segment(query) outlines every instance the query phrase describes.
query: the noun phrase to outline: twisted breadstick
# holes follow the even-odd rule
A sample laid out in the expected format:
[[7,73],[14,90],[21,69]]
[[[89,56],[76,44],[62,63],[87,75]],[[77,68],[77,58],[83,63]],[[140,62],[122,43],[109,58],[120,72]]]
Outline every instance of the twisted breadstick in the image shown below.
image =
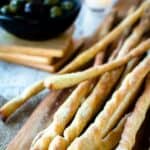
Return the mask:
[[[113,88],[115,84],[118,80],[124,69],[124,67],[122,67],[118,69],[111,72],[108,72],[103,75],[95,88],[92,93],[83,104],[79,109],[73,121],[69,127],[65,130],[64,135],[65,139],[66,139],[70,142],[76,137],[80,134],[86,125],[96,113],[100,108],[104,101],[110,93]],[[142,26],[142,28],[145,27],[145,29],[141,31],[141,24],[137,27],[136,27],[133,33],[125,42],[119,53],[118,57],[117,58],[121,57],[126,54],[130,51],[132,47],[135,47],[141,38],[143,34],[147,29],[147,24],[144,26]],[[136,40],[132,41],[133,37],[136,37]],[[138,35],[137,31],[138,33],[140,29],[140,33]],[[142,24],[143,25],[143,21]]]
[[[67,143],[65,145],[69,144],[72,140],[80,134],[90,119],[99,109],[103,103],[107,96],[111,91],[116,82],[119,78],[124,68],[124,67],[121,68],[116,70],[108,73],[105,73],[101,78],[97,85],[92,93],[83,104],[79,109],[75,117],[75,118],[69,127],[65,130],[64,135],[64,142],[62,137],[61,140],[63,143]],[[141,34],[137,34],[137,32],[139,29],[140,31],[141,24],[140,22],[140,25],[137,26],[131,35],[125,42],[120,52],[118,57],[121,57],[121,55],[126,55],[124,54],[129,52],[127,51],[130,51],[132,47],[135,47],[141,38],[143,33],[147,30],[147,26],[145,25],[146,28],[139,33]],[[130,40],[128,39],[132,39],[136,34],[136,40],[129,42]],[[57,148],[62,145],[57,146],[59,145],[56,146]],[[83,113],[86,112],[86,113],[84,116]],[[60,143],[59,141],[57,144]],[[126,48],[126,49],[124,48],[125,46]],[[138,30],[136,29],[138,28]],[[88,109],[88,113],[87,111]],[[54,147],[54,144],[53,145]]]
[[125,29],[129,26],[134,24],[142,15],[145,9],[148,9],[146,8],[150,7],[150,1],[148,0],[147,0],[132,14],[126,17],[127,18],[111,32],[107,35],[109,36],[104,37],[102,41],[100,41],[96,44],[86,51],[84,52],[72,61],[67,67],[62,70],[65,72],[71,72],[76,70],[80,67],[85,64],[93,58],[94,58],[97,53],[104,50],[106,46],[116,39],[124,30]]
[[45,83],[45,86],[51,89],[61,89],[65,88],[70,87],[79,83],[86,80],[99,76],[104,73],[112,70],[122,66],[123,65],[127,63],[132,59],[135,57],[139,56],[143,54],[149,50],[150,46],[150,39],[148,39],[140,44],[128,54],[125,57],[121,58],[120,58],[109,63],[105,64],[101,66],[97,66],[90,69],[88,69],[82,72],[73,73],[62,75],[58,75],[47,78],[44,83]]
[[[117,118],[117,120],[114,116],[114,120],[112,119],[111,124],[112,122],[111,127],[115,125],[119,118],[121,118],[121,117],[125,110],[129,105],[133,99],[135,95],[143,80],[147,74],[150,70],[150,58],[148,55],[134,70],[134,71],[129,74],[124,81],[121,86],[113,95],[111,99],[106,104],[103,111],[99,114],[95,121],[87,130],[84,134],[73,142],[68,149],[69,150],[74,150],[78,149],[83,150],[89,150],[93,149],[95,150],[99,149],[100,145],[99,140],[101,137],[105,136],[107,132],[106,128],[108,128],[107,124],[108,126],[109,121],[112,117],[111,116],[115,113],[120,116],[116,116]],[[117,113],[115,112],[119,111],[121,113]],[[134,83],[134,87],[133,89],[133,85]]]
[[[55,115],[52,124],[45,130],[38,134],[32,144],[32,149],[40,148],[41,149],[47,149],[51,141],[55,136],[60,135],[61,135],[65,127],[72,118],[75,113],[80,105],[82,101],[84,101],[86,96],[92,88],[97,83],[93,80],[89,80],[91,81],[86,81],[80,84],[73,92],[63,105],[58,110]],[[97,42],[95,41],[102,38],[109,33],[110,29],[111,29],[115,19],[116,19],[116,12],[114,11],[108,15],[105,20],[104,24],[100,25],[100,26],[93,36],[92,41],[89,41],[91,42],[86,45],[88,46],[93,42]],[[104,52],[102,52],[98,54],[95,61],[95,65],[100,65],[103,61],[104,56]],[[61,115],[64,114],[64,110],[65,112],[65,116]],[[66,112],[66,110],[67,110],[69,111]],[[61,70],[60,73],[62,73]],[[39,139],[37,138],[40,137]],[[61,147],[62,149],[62,144]],[[96,40],[93,40],[94,39]]]
[[125,129],[124,129],[120,143],[116,150],[131,150],[135,143],[136,135],[145,118],[147,112],[150,106],[150,74],[148,78],[147,77],[146,85],[145,89],[142,95],[138,100],[134,109],[131,115],[127,120],[126,124],[125,125]]
[[[99,149],[100,150],[108,150],[112,149],[118,144],[121,137],[121,134],[123,130],[124,126],[125,123],[128,115],[124,116],[126,117],[123,117],[116,127],[111,131],[109,133],[104,139],[99,139],[99,142],[101,146]],[[66,142],[64,138],[60,136],[56,136],[52,142],[49,148],[49,150],[66,150],[67,148],[67,140]]]

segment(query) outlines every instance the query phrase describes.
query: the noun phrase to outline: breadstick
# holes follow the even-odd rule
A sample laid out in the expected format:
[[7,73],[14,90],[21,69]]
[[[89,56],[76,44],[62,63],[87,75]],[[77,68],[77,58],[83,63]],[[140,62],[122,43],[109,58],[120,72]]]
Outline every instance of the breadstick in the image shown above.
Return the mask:
[[[67,99],[64,103],[58,110],[55,114],[53,120],[53,121],[49,126],[49,127],[45,129],[41,137],[40,135],[40,139],[36,140],[33,141],[31,149],[33,150],[40,149],[48,149],[48,147],[51,141],[55,136],[60,135],[61,135],[64,130],[64,129],[66,126],[70,121],[72,119],[78,108],[84,100],[88,94],[92,89],[94,86],[96,82],[93,80],[88,80],[90,81],[86,81],[80,84],[79,85],[72,93]],[[96,65],[102,64],[103,60],[104,54],[100,54],[96,57],[95,64]],[[41,133],[40,132],[37,136],[38,138],[40,134],[41,135]]]
[[106,64],[99,66],[94,67],[81,72],[73,73],[62,75],[57,75],[52,77],[48,77],[44,82],[46,88],[47,87],[54,90],[58,89],[62,89],[65,88],[70,87],[79,83],[86,80],[99,76],[104,73],[112,70],[122,66],[123,65],[127,63],[132,59],[135,57],[139,56],[148,51],[150,47],[150,39],[148,39],[140,44],[128,54],[125,57],[121,58],[118,59]]
[[[26,89],[21,96],[19,96],[13,99],[0,108],[0,115],[3,120],[5,120],[14,112],[15,112],[17,108],[18,108],[22,105],[29,99],[33,96],[37,94],[43,90],[45,89],[43,82],[44,81],[40,81],[38,82],[34,85]],[[31,63],[27,61],[22,60],[22,59],[19,58],[11,60],[9,58],[7,61],[15,63],[19,64],[18,63],[27,66],[25,65],[32,67],[45,70],[49,72],[54,71],[52,67],[47,65],[39,64],[35,63]],[[76,42],[74,48],[75,49],[80,47],[77,46],[81,46],[79,45],[83,43],[79,41],[80,44],[78,44]],[[21,54],[16,54],[19,55]],[[7,111],[8,108],[8,113]]]
[[133,14],[132,14],[128,16],[124,19],[120,25],[119,25],[111,32],[105,37],[96,44],[86,51],[84,52],[76,58],[65,68],[64,68],[62,72],[71,72],[76,70],[80,67],[85,64],[93,58],[99,52],[105,50],[105,49],[108,45],[109,44],[115,39],[119,36],[120,36],[123,31],[129,26],[133,25],[142,15],[146,8],[150,7],[150,3],[149,0],[148,0],[144,2],[143,3]]
[[[108,72],[103,75],[97,85],[94,89],[92,93],[83,104],[79,109],[74,119],[71,124],[64,132],[64,136],[68,143],[72,141],[75,137],[79,136],[82,131],[86,125],[96,113],[104,102],[107,97],[110,93],[116,83],[120,77],[124,69],[124,67],[122,67],[118,69],[111,72]],[[134,33],[126,40],[125,45],[129,45],[125,47],[127,48],[125,50],[123,45],[123,47],[120,51],[120,53],[125,55],[124,50],[127,54],[131,49],[131,48],[135,46],[137,43],[137,41],[132,41],[130,45],[129,41],[128,43],[129,39],[136,33],[132,32]],[[136,36],[140,37],[137,39],[140,39],[141,35],[142,34]],[[84,112],[86,112],[87,113],[83,115]],[[121,57],[121,55],[117,56],[120,57]],[[89,110],[88,111],[88,112],[85,111]]]
[[[106,72],[121,66],[122,65],[123,65],[133,58],[138,56],[142,54],[147,51],[150,47],[150,39],[149,39],[143,42],[136,48],[133,51],[123,58],[116,60],[110,63],[106,64],[102,66],[100,66],[94,67],[85,71],[77,73],[62,75],[58,75],[55,77],[51,77],[45,80],[44,86],[39,85],[33,88],[30,88],[30,90],[32,90],[31,94],[34,90],[35,93],[39,93],[40,91],[36,91],[36,87],[38,90],[40,87],[41,91],[46,87],[47,85],[47,87],[51,86],[52,83],[56,86],[55,89],[63,88],[71,86],[88,79],[97,77],[98,76],[105,72]],[[8,117],[8,116],[4,114],[4,109],[0,110],[0,112],[1,116]],[[26,100],[30,97],[24,95],[24,101],[28,101]],[[15,111],[14,109],[10,112],[14,112]],[[43,83],[43,81],[40,81],[40,83]],[[4,107],[6,111],[7,110],[6,107]],[[32,94],[29,96],[32,97]],[[17,97],[18,101],[20,100]],[[3,106],[7,106],[7,103],[6,105]],[[14,105],[16,105],[15,102]],[[13,102],[12,103],[13,105]]]
[[3,106],[0,109],[0,118],[4,120],[12,114],[15,110],[26,102],[26,100],[30,98],[38,93],[44,89],[44,85],[42,81],[41,81],[39,82],[38,82],[30,87],[31,88],[26,89],[20,96],[15,98],[8,102]]
[[27,62],[32,64],[33,63],[47,65],[49,65],[51,62],[53,60],[45,57],[35,56],[30,56],[22,54],[16,54],[10,53],[0,52],[0,60],[11,62],[16,62],[14,63],[21,62]]
[[[86,81],[80,84],[74,91],[66,101],[55,114],[54,119],[52,123],[44,132],[46,134],[43,134],[41,138],[37,141],[34,140],[32,144],[32,149],[40,148],[41,149],[47,149],[52,139],[56,136],[62,134],[63,131],[65,127],[72,118],[81,103],[85,98],[89,91],[94,86],[96,82],[92,80],[88,81]],[[105,27],[105,33],[104,31],[102,35],[101,33],[98,37],[99,39],[103,37],[104,35],[108,33],[113,23],[114,19],[114,14],[110,14],[106,19],[105,25],[106,24],[108,25],[106,26]],[[95,65],[98,65],[102,63],[103,61],[104,56],[104,52],[102,52],[96,56]],[[70,109],[70,111],[67,111],[67,115],[65,112],[65,116],[63,117],[62,118],[63,111]],[[101,32],[100,28],[104,28],[104,26],[99,28],[100,31],[98,32]],[[97,38],[97,35],[93,34],[96,36]],[[59,130],[58,128],[59,126]],[[47,142],[44,142],[45,141]],[[62,149],[62,146],[61,147]]]
[[[73,45],[71,44],[68,49],[68,51],[71,51],[69,52],[65,55],[65,57],[60,60],[55,64],[52,65],[53,71],[54,72],[58,71],[73,55],[80,50],[80,49],[83,45],[84,43],[84,39],[79,39],[81,40],[77,40],[73,41]],[[61,73],[61,72],[62,71],[58,72]]]
[[135,67],[140,61],[141,57],[137,57],[133,59],[127,64],[125,69],[120,79],[118,84],[117,85],[116,89],[118,89],[125,78]]
[[[121,134],[123,130],[124,126],[125,123],[128,115],[124,116],[126,117],[123,117],[116,127],[111,131],[109,133],[104,139],[99,139],[99,141],[101,144],[100,143],[101,147],[98,149],[101,150],[108,150],[112,149],[118,144],[121,137]],[[61,146],[61,150],[66,150],[67,148],[67,141],[65,141],[65,139],[60,136],[56,136],[52,142],[49,148],[49,150],[59,150],[60,148],[60,144]]]
[[[116,43],[117,43],[117,47],[115,43],[114,49],[115,47],[115,49],[109,58],[109,61],[111,61],[118,56],[119,51],[121,50],[122,46],[124,43],[126,39],[130,33],[132,28],[131,27],[133,26],[130,26],[127,28],[126,29],[121,36],[120,38],[119,36],[119,38]],[[136,6],[132,6],[128,11],[128,14],[126,15],[129,15],[135,11]]]
[[142,124],[145,118],[147,112],[150,106],[150,74],[146,82],[146,86],[144,91],[142,95],[138,100],[134,109],[131,115],[127,120],[126,125],[125,123],[125,128],[122,135],[121,140],[118,147],[117,146],[116,150],[132,150],[133,147],[135,143],[136,135]]
[[[112,115],[119,109],[119,105],[124,102],[124,103],[131,102],[142,82],[144,78],[150,70],[150,57],[145,58],[136,68],[135,68],[133,72],[128,75],[124,81],[119,89],[114,93],[112,97],[106,104],[103,111],[101,112],[100,112],[95,121],[87,130],[87,131],[71,144],[68,150],[80,149],[80,150],[84,149],[88,150],[95,149],[95,150],[99,148],[100,146],[99,141],[98,139],[102,138],[106,135],[106,131],[105,129],[110,120]],[[113,125],[114,125],[118,122],[116,122],[114,120]],[[91,143],[91,140],[93,144],[88,144]],[[134,89],[133,86],[133,82],[134,84]]]
[[118,57],[123,56],[128,52],[128,49],[136,47],[134,46],[139,43],[142,38],[142,35],[147,32],[150,28],[150,16],[143,16],[139,24],[140,25],[137,25],[133,31],[133,32],[129,38],[127,39],[122,48],[122,50]]
[[48,49],[46,50],[42,48],[33,48],[27,47],[29,48],[24,47],[20,47],[14,46],[10,45],[12,46],[6,46],[0,45],[0,50],[1,52],[19,54],[17,53],[21,54],[35,56],[36,56],[51,57],[49,58],[54,57],[58,57],[58,58],[62,57],[62,53],[59,53],[63,50],[55,49]]
[[120,141],[122,132],[124,128],[124,126],[128,117],[129,117],[129,113],[128,115],[125,115],[120,121],[116,127],[110,131],[106,137],[102,139],[101,145],[99,150],[110,150],[114,148],[119,142]]

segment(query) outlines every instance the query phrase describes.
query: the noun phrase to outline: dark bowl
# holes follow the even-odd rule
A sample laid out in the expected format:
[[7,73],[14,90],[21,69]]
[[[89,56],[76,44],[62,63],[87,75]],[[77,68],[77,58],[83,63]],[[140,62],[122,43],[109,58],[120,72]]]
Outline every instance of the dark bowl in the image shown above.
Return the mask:
[[74,9],[70,12],[66,14],[61,17],[57,18],[45,19],[38,20],[34,20],[20,16],[14,16],[4,15],[0,14],[0,26],[7,31],[17,36],[18,37],[28,40],[46,40],[50,38],[54,37],[62,33],[72,25],[78,15],[79,12],[81,7],[81,3],[80,0],[73,0],[75,1],[75,5]]

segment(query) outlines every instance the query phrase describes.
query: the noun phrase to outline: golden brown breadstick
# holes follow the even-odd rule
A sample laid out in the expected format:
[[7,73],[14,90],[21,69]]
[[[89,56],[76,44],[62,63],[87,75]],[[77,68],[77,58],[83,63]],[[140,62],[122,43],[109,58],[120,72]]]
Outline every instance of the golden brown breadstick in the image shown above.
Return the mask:
[[[66,125],[69,122],[79,106],[89,92],[88,91],[94,86],[96,82],[92,80],[88,81],[86,81],[82,83],[75,89],[71,95],[57,112],[51,125],[44,131],[42,137],[38,140],[34,140],[32,144],[32,149],[40,148],[41,149],[47,149],[49,145],[51,140],[56,136],[61,134],[63,131]],[[100,31],[98,32],[102,32],[100,29],[103,28],[105,28],[105,33],[104,30],[102,35],[101,33],[98,37],[97,32],[93,37],[97,36],[96,37],[96,39],[99,38],[99,39],[103,37],[103,36],[107,34],[112,26],[113,22],[115,18],[114,13],[105,18],[107,19],[106,20],[105,24],[107,24],[107,26],[103,26],[99,28]],[[96,56],[95,65],[98,65],[102,63],[103,61],[104,56],[104,52],[101,52]],[[66,111],[68,112],[65,117],[62,116],[62,112],[66,110],[70,109],[72,111]],[[87,45],[89,46],[89,42]],[[59,129],[56,128],[60,127],[59,128]],[[62,149],[62,144],[61,147]],[[93,40],[92,42],[94,42]],[[61,74],[61,71],[60,72]],[[76,109],[73,109],[74,108]]]
[[63,50],[55,49],[48,49],[46,50],[42,48],[33,48],[27,47],[29,48],[24,47],[20,47],[12,45],[10,46],[6,46],[0,45],[0,51],[3,52],[9,53],[13,53],[17,54],[16,53],[34,56],[39,56],[48,57],[52,58],[50,57],[58,57],[58,58],[62,57],[62,53],[60,52]]
[[[105,73],[100,79],[100,80],[90,96],[87,99],[79,109],[75,117],[75,118],[69,127],[65,130],[64,134],[65,138],[63,142],[63,138],[61,138],[61,140],[66,146],[76,137],[82,132],[82,130],[93,115],[98,111],[100,107],[111,91],[113,87],[119,78],[123,70],[123,68],[121,69],[122,68],[118,69],[109,73]],[[87,111],[87,107],[88,108],[88,112],[84,116],[84,118],[82,114]],[[131,49],[130,44],[129,46],[128,51]],[[58,146],[58,144],[56,147],[59,148],[59,146],[61,147],[61,145]],[[127,34],[126,30],[125,32],[125,36]],[[56,146],[53,144],[54,148]],[[137,44],[135,41],[135,45]],[[112,56],[110,60],[113,58]],[[58,143],[60,143],[59,141]],[[66,144],[64,143],[66,142]],[[126,51],[127,53],[127,50]],[[65,140],[66,138],[66,141]]]
[[122,134],[121,140],[118,147],[117,146],[116,150],[132,150],[133,147],[135,143],[136,135],[142,124],[145,118],[147,112],[150,106],[150,74],[146,82],[146,86],[144,91],[142,95],[138,100],[134,109],[131,115],[127,120],[126,125],[125,123],[125,128]]
[[137,25],[133,31],[133,32],[128,39],[127,39],[122,48],[122,50],[119,54],[119,57],[122,56],[128,52],[128,49],[134,48],[136,45],[137,44],[139,43],[142,38],[142,35],[147,32],[150,28],[150,16],[144,17],[146,16],[143,16],[139,24],[140,25]]
[[[115,49],[112,54],[109,58],[109,61],[111,61],[116,58],[117,58],[119,51],[121,51],[121,49],[123,45],[131,31],[132,27],[131,29],[132,26],[129,26],[129,27],[125,29],[125,30],[119,39],[117,43],[117,46],[115,46]],[[132,6],[129,10],[127,15],[129,15],[135,11],[135,6]],[[130,48],[132,47],[128,47],[128,50],[132,49]],[[136,46],[136,43],[135,44]]]
[[42,81],[41,81],[39,82],[38,82],[30,87],[31,88],[26,89],[20,96],[15,98],[8,102],[3,106],[0,109],[0,118],[4,120],[8,117],[18,108],[26,102],[26,100],[30,98],[38,93],[44,89],[44,85]]
[[140,61],[141,57],[137,57],[133,59],[127,64],[125,69],[120,79],[118,84],[117,85],[116,89],[120,87],[121,84],[125,78],[134,68]]
[[[94,86],[96,82],[95,81],[97,80],[88,80],[90,81],[86,81],[80,84],[79,85],[72,93],[67,99],[64,103],[58,110],[55,114],[53,120],[53,122],[49,125],[50,126],[43,131],[42,130],[42,136],[39,137],[41,138],[33,141],[31,149],[33,150],[40,149],[47,149],[51,141],[55,136],[60,135],[61,135],[64,130],[64,129],[66,126],[70,121],[72,119],[78,108],[84,100],[88,94],[92,89]],[[98,54],[95,61],[95,65],[97,65],[102,64],[104,56],[104,54]],[[41,135],[41,133],[40,132],[37,136],[38,138],[40,134]]]
[[[13,99],[9,102],[5,104],[1,109],[0,107],[0,115],[3,120],[7,119],[7,117],[8,117],[18,108],[22,105],[29,99],[33,96],[37,94],[42,91],[45,87],[44,86],[43,81],[40,81],[38,82],[34,85],[26,89],[21,96],[19,96]],[[27,61],[25,61],[21,59],[17,58],[18,59],[14,59],[12,60],[8,59],[9,62],[17,63],[18,65],[18,63],[24,65],[31,66],[29,67],[34,67],[36,68],[45,70],[50,72],[53,71],[54,71],[52,67],[47,65],[39,64],[35,63],[31,63]],[[78,46],[81,46],[79,45],[83,43],[79,41],[80,44],[78,44],[76,43],[75,42],[74,49],[79,48]],[[8,108],[8,113],[7,111]]]
[[106,137],[102,139],[102,140],[99,150],[110,150],[114,148],[119,142],[120,141],[122,132],[124,128],[124,126],[128,117],[129,117],[129,114],[126,115],[121,119],[116,127],[110,131]]
[[28,62],[32,64],[33,63],[47,65],[49,65],[51,62],[53,60],[46,57],[34,56],[30,56],[22,54],[18,54],[10,53],[0,52],[0,60],[11,62],[16,62],[14,63],[21,62]]
[[[125,57],[112,62],[102,66],[94,67],[93,68],[82,72],[71,74],[71,77],[70,74],[62,75],[57,75],[56,77],[52,78],[52,77],[45,80],[45,84],[43,88],[43,84],[32,89],[31,87],[30,90],[32,90],[31,94],[34,90],[35,93],[40,92],[39,90],[37,91],[36,92],[36,88],[39,89],[39,86],[41,90],[43,90],[45,86],[46,85],[50,86],[52,81],[51,79],[53,79],[53,80],[56,85],[58,84],[59,89],[60,88],[70,86],[78,83],[83,81],[87,79],[93,78],[100,75],[101,74],[105,72],[109,71],[118,67],[125,64],[126,63],[133,58],[142,54],[147,51],[150,47],[150,39],[147,40],[143,42],[136,48],[130,53]],[[2,112],[0,108],[1,115],[5,117],[5,116],[8,117],[8,116],[4,114],[4,108]],[[24,97],[24,101],[28,100],[25,98],[29,98],[28,96]],[[6,107],[4,107],[6,111],[7,110]],[[14,110],[14,108],[12,112],[16,111]],[[17,97],[18,101],[20,100]],[[43,81],[39,81],[41,82],[43,83]],[[60,84],[62,84],[62,87],[61,86]],[[29,96],[32,97],[32,95]],[[88,78],[87,76],[88,74]],[[65,78],[65,82],[64,80]],[[71,83],[70,81],[71,79]],[[13,105],[13,102],[12,103]],[[7,107],[7,104],[6,105]]]
[[65,72],[70,72],[74,71],[80,67],[85,64],[89,61],[99,52],[104,50],[108,45],[109,44],[115,39],[119,36],[121,35],[121,34],[124,30],[126,28],[129,26],[133,25],[142,15],[146,8],[150,7],[150,3],[149,0],[148,0],[144,2],[135,12],[125,18],[121,24],[116,27],[116,28],[100,41],[96,44],[86,51],[84,52],[72,61],[67,67],[62,70]]
[[[116,127],[111,131],[109,133],[104,139],[99,139],[100,144],[101,142],[100,146],[101,145],[99,149],[100,150],[108,150],[112,149],[118,144],[121,137],[121,134],[123,130],[124,126],[125,123],[128,115],[125,115],[127,116],[123,117]],[[61,146],[61,150],[66,150],[67,148],[67,141],[65,141],[65,139],[60,136],[56,136],[53,140],[49,148],[49,150],[59,150]]]
[[[68,143],[72,141],[75,137],[79,136],[82,131],[86,125],[95,114],[100,108],[104,101],[110,93],[112,89],[120,77],[120,76],[123,71],[124,67],[122,67],[114,71],[105,73],[100,79],[100,80],[96,86],[91,94],[79,109],[74,119],[71,124],[64,132],[64,136]],[[129,43],[129,39],[132,39],[133,35],[135,35],[135,32],[133,32],[133,34],[127,39],[125,43],[126,49],[124,49],[124,47],[121,49],[118,57],[122,57],[121,56],[120,54],[124,55],[130,51],[133,46],[134,48],[137,44],[138,40],[136,40]],[[138,39],[143,35],[141,34],[137,34]],[[87,110],[87,113],[83,115],[84,111],[85,113]],[[128,48],[127,46],[128,44]]]
[[[80,49],[83,45],[84,43],[84,39],[79,39],[81,40],[74,40],[73,43],[74,44],[72,44],[68,47],[68,51],[71,51],[69,52],[60,60],[55,64],[52,65],[53,71],[54,72],[58,71],[73,55],[80,50]],[[58,72],[61,73],[61,72],[62,71]]]
[[46,87],[50,88],[51,89],[60,89],[70,87],[79,83],[86,80],[97,77],[106,72],[110,71],[119,67],[127,63],[132,59],[135,57],[139,56],[148,51],[150,47],[150,39],[148,39],[140,44],[128,54],[125,57],[121,58],[118,59],[106,64],[99,66],[94,67],[81,72],[73,73],[62,75],[57,75],[52,77],[48,77],[44,82]]
[[[113,95],[111,99],[106,104],[103,111],[98,115],[94,123],[88,128],[86,132],[85,132],[76,140],[72,143],[68,149],[69,150],[80,149],[80,150],[84,149],[88,150],[95,149],[95,150],[99,148],[100,147],[98,138],[99,139],[102,138],[108,133],[105,129],[106,129],[110,119],[111,119],[113,114],[119,109],[120,109],[119,105],[123,104],[121,103],[126,103],[127,105],[123,107],[120,107],[123,109],[122,113],[123,112],[125,107],[128,107],[128,103],[132,103],[131,102],[142,82],[147,73],[150,71],[150,57],[145,58],[136,68],[135,68],[133,72],[128,75],[124,81],[121,86]],[[111,127],[113,123],[113,126],[117,123],[115,119],[114,121],[111,125]],[[116,116],[120,118],[123,115],[121,114],[120,116]],[[133,89],[133,81],[135,86]],[[88,144],[92,141],[93,144]]]

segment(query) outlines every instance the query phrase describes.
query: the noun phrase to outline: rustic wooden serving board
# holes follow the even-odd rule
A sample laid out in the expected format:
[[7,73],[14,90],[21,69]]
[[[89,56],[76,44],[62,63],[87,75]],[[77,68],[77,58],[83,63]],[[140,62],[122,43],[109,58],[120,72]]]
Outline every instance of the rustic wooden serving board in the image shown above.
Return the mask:
[[[67,89],[63,90],[57,91],[50,92],[50,93],[39,105],[22,128],[18,133],[14,139],[10,142],[7,148],[7,150],[29,150],[29,148],[33,139],[39,131],[40,131],[45,128],[52,118],[52,117],[54,113],[60,105],[70,93],[73,90],[71,89]],[[132,6],[138,4],[141,0],[119,0],[115,7],[116,7],[119,12],[120,16],[124,15],[126,14],[128,9]]]

